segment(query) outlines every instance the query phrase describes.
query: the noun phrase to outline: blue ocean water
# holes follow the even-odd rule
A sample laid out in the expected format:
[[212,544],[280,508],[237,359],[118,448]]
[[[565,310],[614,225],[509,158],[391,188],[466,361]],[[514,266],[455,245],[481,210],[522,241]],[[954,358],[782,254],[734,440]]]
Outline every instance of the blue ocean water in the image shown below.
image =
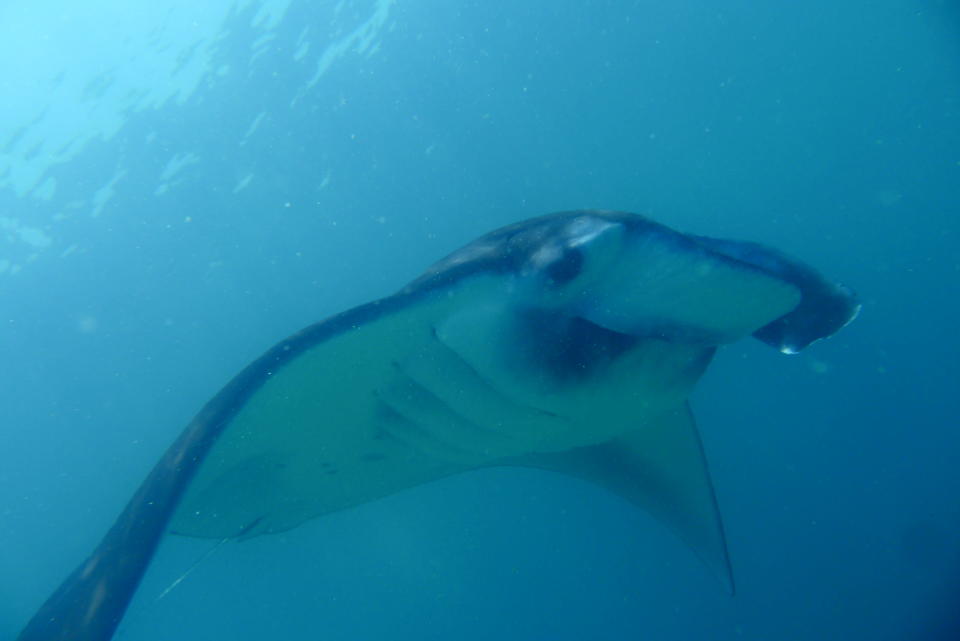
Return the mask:
[[491,228],[540,213],[588,206],[642,212],[683,231],[765,242],[805,259],[858,291],[865,305],[858,321],[833,338],[789,358],[751,340],[723,348],[693,398],[727,530],[738,593],[729,597],[693,554],[652,518],[602,490],[544,472],[502,469],[465,474],[313,522],[285,534],[224,545],[160,599],[211,543],[172,537],[164,544],[117,634],[119,639],[616,639],[883,640],[960,638],[960,435],[958,427],[960,139],[960,10],[950,1],[808,2],[418,2],[411,0],[165,0],[132,8],[115,0],[0,4],[0,638],[12,638],[56,585],[92,549],[157,458],[202,404],[239,369],[281,338],[331,313],[391,293],[439,257]]

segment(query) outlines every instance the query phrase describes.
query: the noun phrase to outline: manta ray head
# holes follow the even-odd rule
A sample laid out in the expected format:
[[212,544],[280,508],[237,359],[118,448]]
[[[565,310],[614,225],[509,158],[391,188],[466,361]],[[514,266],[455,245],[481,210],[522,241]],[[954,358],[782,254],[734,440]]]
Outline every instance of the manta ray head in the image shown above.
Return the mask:
[[[565,216],[558,216],[520,230],[505,243],[512,258],[511,296],[518,307],[562,314],[620,334],[716,346],[755,332],[795,310],[804,298],[801,285],[762,265],[746,261],[640,216],[606,212],[579,212]],[[798,323],[808,316],[821,317],[819,308],[810,314],[801,314]],[[818,301],[806,301],[809,306],[818,307]]]

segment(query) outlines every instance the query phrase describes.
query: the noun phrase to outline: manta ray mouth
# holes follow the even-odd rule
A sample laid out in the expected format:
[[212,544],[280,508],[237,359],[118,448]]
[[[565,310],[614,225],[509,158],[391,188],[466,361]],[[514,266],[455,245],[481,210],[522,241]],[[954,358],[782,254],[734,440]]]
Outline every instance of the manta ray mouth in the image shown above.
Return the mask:
[[585,318],[548,311],[531,309],[519,313],[516,328],[516,335],[510,343],[526,346],[516,354],[528,366],[548,373],[558,382],[576,382],[591,377],[637,345],[643,338],[603,327]]

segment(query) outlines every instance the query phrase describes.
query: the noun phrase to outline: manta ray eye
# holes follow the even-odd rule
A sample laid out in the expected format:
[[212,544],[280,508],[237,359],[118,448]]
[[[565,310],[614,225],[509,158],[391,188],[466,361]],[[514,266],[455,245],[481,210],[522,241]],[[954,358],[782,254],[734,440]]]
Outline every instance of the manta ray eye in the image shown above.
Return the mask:
[[555,260],[549,263],[545,268],[545,273],[553,285],[562,285],[567,283],[577,277],[581,272],[583,267],[584,259],[583,253],[576,249],[567,249]]

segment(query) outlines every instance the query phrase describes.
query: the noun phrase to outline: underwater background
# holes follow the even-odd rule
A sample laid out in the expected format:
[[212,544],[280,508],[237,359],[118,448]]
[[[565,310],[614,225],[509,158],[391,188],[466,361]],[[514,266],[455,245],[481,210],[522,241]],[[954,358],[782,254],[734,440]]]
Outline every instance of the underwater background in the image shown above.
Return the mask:
[[0,3],[0,639],[12,638],[59,582],[91,551],[152,465],[199,408],[237,371],[281,338],[328,315],[395,291],[435,260],[493,227],[552,211],[587,207],[636,211],[683,231],[762,242],[796,255],[858,291],[864,305],[859,319],[836,336],[790,358],[751,340],[723,348],[692,397],[724,518],[738,592],[731,598],[696,556],[651,517],[603,490],[553,474],[515,468],[479,471],[434,483],[276,535],[221,546],[169,593],[161,594],[212,546],[208,540],[166,539],[116,636],[130,641],[268,639],[849,640],[960,639],[960,252],[960,6],[947,0],[730,1],[211,0],[38,2]]

